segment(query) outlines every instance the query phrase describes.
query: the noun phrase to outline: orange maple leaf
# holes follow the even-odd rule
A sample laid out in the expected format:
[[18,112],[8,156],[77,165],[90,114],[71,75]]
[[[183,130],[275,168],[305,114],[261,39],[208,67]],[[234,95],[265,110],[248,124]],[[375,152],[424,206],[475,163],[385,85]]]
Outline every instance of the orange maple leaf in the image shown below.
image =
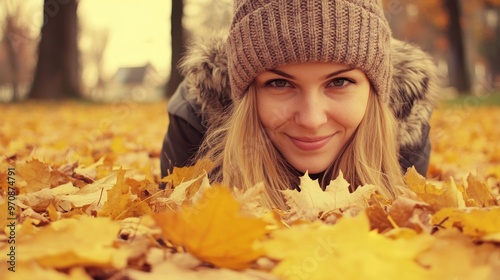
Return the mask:
[[147,203],[143,202],[144,201],[135,200],[132,196],[129,185],[125,184],[124,176],[126,171],[121,169],[117,171],[117,178],[116,185],[107,191],[107,200],[104,205],[102,209],[98,214],[98,216],[103,217],[110,217],[113,219],[123,219],[129,217],[140,216],[145,214],[149,214],[152,212]]
[[241,215],[240,210],[240,205],[234,198],[229,190],[223,187],[212,187],[204,191],[203,196],[192,206],[185,205],[178,211],[170,211],[166,213],[157,214],[153,216],[157,224],[161,227],[164,238],[177,245],[185,247],[188,252],[203,260],[218,266],[235,269],[243,269],[249,267],[252,262],[262,255],[262,251],[253,249],[254,242],[263,237],[266,232],[266,224],[262,219]]
[[19,175],[27,182],[26,189],[27,192],[35,192],[45,188],[49,188],[54,187],[69,181],[70,180],[68,176],[62,173],[57,170],[53,170],[49,165],[37,159],[33,159],[22,163],[16,163],[16,169]]

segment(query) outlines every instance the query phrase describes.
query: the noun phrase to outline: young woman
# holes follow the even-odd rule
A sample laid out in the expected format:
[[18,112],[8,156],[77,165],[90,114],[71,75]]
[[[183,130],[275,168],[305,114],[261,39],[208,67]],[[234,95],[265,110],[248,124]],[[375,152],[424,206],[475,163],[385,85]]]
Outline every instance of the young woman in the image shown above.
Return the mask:
[[323,188],[342,171],[353,190],[361,184],[374,184],[380,186],[382,194],[391,199],[403,191],[402,173],[411,165],[424,175],[428,165],[430,149],[428,121],[432,111],[436,79],[432,60],[421,50],[393,39],[380,2],[371,0],[336,0],[326,1],[304,0],[268,0],[264,1],[238,0],[234,3],[233,19],[228,35],[214,36],[191,47],[181,66],[185,80],[169,102],[170,123],[163,145],[161,163],[164,176],[175,166],[189,165],[201,158],[210,158],[216,165],[210,179],[245,189],[264,181],[266,188],[265,200],[271,207],[286,208],[280,190],[298,187],[298,177],[307,172],[312,177],[319,178]]

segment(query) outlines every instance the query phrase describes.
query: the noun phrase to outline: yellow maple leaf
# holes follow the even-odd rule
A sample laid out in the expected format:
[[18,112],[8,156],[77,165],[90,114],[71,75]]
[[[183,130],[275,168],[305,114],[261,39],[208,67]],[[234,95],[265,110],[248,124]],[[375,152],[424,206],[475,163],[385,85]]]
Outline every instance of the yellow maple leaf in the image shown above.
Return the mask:
[[434,225],[438,224],[443,227],[448,228],[457,228],[463,231],[463,233],[470,236],[488,240],[494,240],[498,242],[500,241],[500,207],[491,207],[489,208],[473,208],[463,209],[445,208],[435,213],[431,220]]
[[145,214],[149,214],[152,212],[147,203],[140,201],[134,201],[131,193],[130,188],[125,182],[124,177],[126,170],[119,169],[117,173],[117,178],[116,185],[107,191],[107,199],[101,211],[99,211],[98,216],[103,217],[109,217],[113,219],[123,219],[129,217],[140,216]]
[[184,205],[179,211],[171,211],[153,216],[157,224],[161,227],[164,238],[179,246],[183,246],[186,250],[200,259],[218,266],[235,269],[245,269],[263,253],[253,248],[254,242],[263,237],[266,232],[266,223],[258,218],[246,216],[240,213],[240,205],[233,197],[227,188],[214,186],[205,190],[202,197],[196,203],[191,206]]
[[310,211],[307,209],[318,212],[323,211],[329,211],[335,209],[357,206],[362,207],[367,207],[367,202],[370,197],[378,189],[373,185],[367,185],[357,188],[352,194],[349,190],[349,184],[343,177],[342,171],[336,179],[331,181],[329,185],[323,191],[319,184],[318,180],[312,180],[307,173],[304,176],[300,177],[300,193],[296,190],[286,190],[282,191],[286,199],[288,205],[295,211]]
[[492,206],[498,206],[498,203],[494,196],[490,187],[483,182],[482,182],[475,176],[470,173],[467,179],[467,183],[466,194],[468,205],[469,206],[487,207]]
[[204,159],[198,160],[194,166],[184,167],[178,168],[180,167],[174,167],[171,174],[161,179],[161,183],[162,182],[170,184],[170,187],[175,187],[184,182],[192,180],[196,178],[200,178],[204,173],[210,172],[213,167],[213,163],[210,160]]
[[44,163],[37,159],[32,160],[21,163],[16,163],[16,169],[17,173],[27,182],[26,190],[29,192],[33,192],[38,191],[44,188],[49,188],[51,185],[51,171],[48,165]]
[[428,279],[426,270],[415,261],[418,255],[430,247],[435,240],[429,235],[419,235],[409,238],[393,240],[370,230],[369,220],[364,212],[353,218],[343,218],[334,225],[329,225],[318,222],[293,226],[287,229],[278,230],[271,233],[271,239],[261,243],[268,257],[281,261],[271,272],[285,279],[410,279]]
[[463,197],[463,193],[459,190],[451,177],[443,182],[441,185],[435,185],[428,183],[423,176],[418,173],[414,167],[409,168],[404,176],[404,181],[411,190],[416,193],[419,198],[428,203],[436,210],[446,207],[465,207],[465,202]]
[[[24,263],[35,262],[45,267],[62,268],[67,268],[80,265],[85,266],[105,267],[116,268],[125,268],[128,256],[125,251],[113,247],[113,242],[116,237],[120,227],[119,223],[111,221],[109,218],[96,218],[83,216],[79,219],[64,219],[53,222],[51,224],[28,236],[19,235],[16,244],[17,262]],[[2,262],[6,260],[7,252],[8,248],[0,250]]]

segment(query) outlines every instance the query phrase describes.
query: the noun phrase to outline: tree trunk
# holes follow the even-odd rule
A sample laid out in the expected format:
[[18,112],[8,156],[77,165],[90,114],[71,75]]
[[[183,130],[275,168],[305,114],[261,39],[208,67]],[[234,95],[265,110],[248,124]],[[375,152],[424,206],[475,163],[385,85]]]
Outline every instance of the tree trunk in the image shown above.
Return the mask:
[[493,42],[491,49],[491,57],[490,62],[492,81],[492,87],[496,87],[500,88],[500,32],[500,7],[496,7],[495,9],[497,17],[497,20],[495,28],[495,33],[494,38],[496,38]]
[[171,97],[182,80],[182,77],[177,68],[179,62],[184,52],[185,45],[185,41],[184,30],[182,25],[183,11],[183,0],[172,0],[171,28],[171,54],[172,52],[171,63],[170,78],[166,85],[165,89],[165,93],[167,98]]
[[464,46],[463,29],[461,23],[461,9],[459,0],[447,0],[444,2],[449,14],[449,20],[448,31],[450,46],[449,76],[450,81],[450,85],[455,87],[461,93],[469,93],[471,90],[471,84],[469,72],[467,67],[465,47]]
[[39,99],[55,99],[74,98],[81,97],[79,60],[77,42],[77,4],[78,0],[44,0],[44,22],[41,31],[41,40],[38,47],[38,62],[36,68],[34,79],[30,93],[30,98]]
[[13,101],[16,101],[20,99],[19,88],[19,80],[20,80],[19,76],[20,72],[18,52],[20,45],[16,45],[15,38],[16,34],[14,33],[18,30],[16,24],[16,18],[7,18],[6,28],[5,31],[11,33],[7,35],[7,39],[4,41],[4,45],[7,51],[11,75],[11,85],[13,97],[12,98]]

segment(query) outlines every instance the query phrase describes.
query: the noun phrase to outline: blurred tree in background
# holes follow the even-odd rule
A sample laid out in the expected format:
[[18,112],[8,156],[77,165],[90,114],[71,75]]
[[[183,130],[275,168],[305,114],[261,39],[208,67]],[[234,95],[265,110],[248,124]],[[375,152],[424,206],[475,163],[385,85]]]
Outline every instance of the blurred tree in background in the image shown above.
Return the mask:
[[28,86],[31,82],[32,76],[32,71],[36,63],[36,59],[33,54],[36,47],[37,40],[33,39],[30,33],[29,23],[23,18],[24,8],[22,2],[16,2],[13,0],[5,0],[2,4],[5,14],[4,20],[1,24],[2,32],[2,36],[0,44],[0,92],[11,92],[11,100],[20,100],[22,97],[22,93],[26,91]]
[[79,61],[77,38],[78,30],[78,25],[77,12],[78,0],[44,0],[44,14],[43,25],[41,31],[41,38],[38,49],[38,61],[30,94],[30,98],[39,99],[53,99],[76,98],[81,96],[80,79],[81,79]]
[[171,33],[172,50],[171,71],[171,75],[166,88],[166,96],[170,97],[175,91],[182,78],[177,68],[180,60],[184,53],[185,47],[191,40],[223,29],[227,29],[230,24],[232,13],[232,0],[172,0]]
[[500,59],[498,53],[500,41],[500,0],[477,0],[471,1],[455,0],[422,1],[404,0],[384,0],[386,9],[386,15],[390,22],[393,33],[396,38],[415,43],[423,47],[423,49],[432,54],[438,62],[442,75],[445,79],[444,84],[456,88],[460,92],[467,93],[500,87]]
[[171,19],[171,54],[170,76],[169,80],[166,84],[165,92],[167,98],[173,95],[177,87],[180,83],[182,81],[182,77],[177,68],[179,62],[183,55],[186,43],[185,34],[185,30],[183,25],[184,5],[184,0],[172,0]]
[[[2,34],[0,45],[0,100],[9,100],[23,98],[30,87],[30,97],[41,99],[56,99],[82,96],[82,91],[94,91],[106,94],[106,81],[102,78],[103,56],[108,40],[108,33],[101,36],[90,36],[93,49],[91,54],[85,54],[84,61],[79,58],[78,39],[79,28],[77,13],[78,0],[43,0],[43,24],[36,28],[41,31],[40,40],[29,32],[34,26],[21,19],[22,7],[27,2],[14,0],[3,0],[3,11],[0,10]],[[396,38],[419,45],[433,56],[437,62],[444,85],[456,88],[459,92],[470,93],[500,88],[500,0],[446,0],[426,1],[404,0],[384,0],[386,15]],[[177,69],[179,61],[183,55],[185,47],[191,40],[228,27],[231,19],[233,0],[173,0],[171,14],[171,45],[166,47],[171,49],[172,58],[170,68],[171,74],[165,88],[165,96],[171,96],[182,79]],[[97,72],[93,79],[94,86],[81,86],[82,68],[80,63],[93,64]],[[157,36],[168,36],[166,33]]]

